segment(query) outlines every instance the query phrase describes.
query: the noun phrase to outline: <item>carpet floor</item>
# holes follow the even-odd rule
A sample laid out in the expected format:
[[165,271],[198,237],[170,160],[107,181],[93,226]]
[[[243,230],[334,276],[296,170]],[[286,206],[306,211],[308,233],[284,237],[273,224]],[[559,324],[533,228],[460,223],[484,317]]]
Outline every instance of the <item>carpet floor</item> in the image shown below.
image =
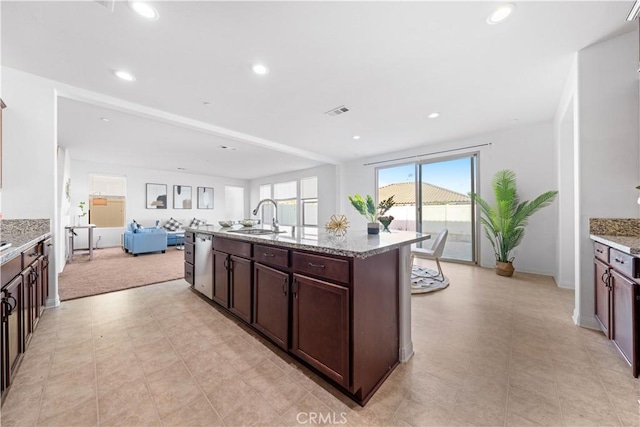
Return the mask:
[[184,277],[184,252],[168,246],[166,253],[141,254],[136,257],[123,251],[120,247],[94,250],[94,259],[90,262],[88,256],[74,256],[74,261],[66,265],[63,272],[59,276],[59,296],[62,301],[100,294],[178,279]]

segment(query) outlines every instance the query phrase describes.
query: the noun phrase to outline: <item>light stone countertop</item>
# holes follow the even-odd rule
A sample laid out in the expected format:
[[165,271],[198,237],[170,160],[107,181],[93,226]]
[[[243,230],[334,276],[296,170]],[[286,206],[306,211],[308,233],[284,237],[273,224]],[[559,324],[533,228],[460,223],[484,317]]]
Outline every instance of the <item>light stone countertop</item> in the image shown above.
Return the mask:
[[9,242],[11,246],[0,252],[0,264],[3,264],[15,258],[31,246],[46,238],[51,236],[50,229],[50,221],[47,219],[39,219],[15,220],[3,219],[0,223],[0,238]]
[[636,236],[626,236],[604,235],[596,235],[592,234],[590,238],[595,241],[616,249],[629,254],[634,255],[640,255],[640,237]]
[[[315,252],[348,257],[365,258],[399,248],[406,245],[429,239],[431,235],[414,232],[404,231],[381,232],[377,235],[369,235],[366,230],[349,230],[343,238],[334,238],[321,229],[309,228],[296,228],[294,237],[289,230],[287,233],[259,235],[251,235],[229,232],[231,230],[241,229],[242,227],[235,226],[230,228],[224,228],[212,225],[193,227],[185,227],[186,231],[209,234],[215,236],[261,244],[272,245]],[[290,230],[283,226],[282,229]],[[312,231],[320,234],[312,234]]]

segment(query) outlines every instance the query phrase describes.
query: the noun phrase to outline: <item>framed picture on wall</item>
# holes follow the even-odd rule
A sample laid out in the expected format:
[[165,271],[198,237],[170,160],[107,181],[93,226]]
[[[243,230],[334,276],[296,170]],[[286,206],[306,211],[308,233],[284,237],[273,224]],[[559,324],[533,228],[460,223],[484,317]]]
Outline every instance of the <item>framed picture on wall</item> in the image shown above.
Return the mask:
[[197,187],[197,209],[214,209],[214,189],[211,187]]
[[192,186],[177,185],[173,185],[173,209],[192,209]]
[[167,209],[167,184],[146,183],[146,209]]

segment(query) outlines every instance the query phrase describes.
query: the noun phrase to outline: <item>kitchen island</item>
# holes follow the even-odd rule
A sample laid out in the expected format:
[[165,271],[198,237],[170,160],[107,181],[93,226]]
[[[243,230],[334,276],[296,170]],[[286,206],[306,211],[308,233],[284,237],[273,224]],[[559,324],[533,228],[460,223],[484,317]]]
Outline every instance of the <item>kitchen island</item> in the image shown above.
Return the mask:
[[369,236],[365,231],[352,230],[343,238],[336,238],[314,229],[299,228],[295,233],[272,233],[259,228],[230,229],[213,226],[187,227],[185,235],[185,279],[206,298],[227,310],[280,347],[314,369],[363,406],[398,364],[409,359],[413,353],[411,338],[410,271],[409,261],[410,245],[431,237],[420,233],[398,231]]

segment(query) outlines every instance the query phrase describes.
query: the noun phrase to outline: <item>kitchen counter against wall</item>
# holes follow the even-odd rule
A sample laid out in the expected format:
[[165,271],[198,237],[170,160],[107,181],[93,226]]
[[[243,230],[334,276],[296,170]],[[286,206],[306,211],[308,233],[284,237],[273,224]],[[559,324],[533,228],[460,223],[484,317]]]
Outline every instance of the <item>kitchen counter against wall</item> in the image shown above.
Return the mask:
[[0,222],[0,236],[2,241],[6,241],[12,245],[0,253],[0,264],[3,264],[20,255],[25,250],[36,243],[43,240],[51,235],[50,224],[50,219],[2,219]]

